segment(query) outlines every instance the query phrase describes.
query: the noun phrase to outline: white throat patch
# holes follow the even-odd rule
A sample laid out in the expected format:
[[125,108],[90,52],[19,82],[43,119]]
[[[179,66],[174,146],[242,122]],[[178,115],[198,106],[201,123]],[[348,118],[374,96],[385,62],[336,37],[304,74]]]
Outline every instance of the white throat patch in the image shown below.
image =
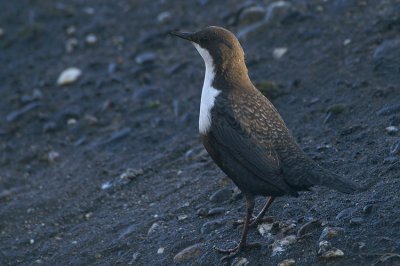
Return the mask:
[[202,90],[201,99],[199,121],[199,132],[202,134],[206,134],[209,130],[211,126],[211,111],[214,106],[215,98],[222,92],[211,86],[215,76],[214,63],[212,58],[209,52],[195,43],[193,43],[195,47],[204,60],[206,68],[204,81]]

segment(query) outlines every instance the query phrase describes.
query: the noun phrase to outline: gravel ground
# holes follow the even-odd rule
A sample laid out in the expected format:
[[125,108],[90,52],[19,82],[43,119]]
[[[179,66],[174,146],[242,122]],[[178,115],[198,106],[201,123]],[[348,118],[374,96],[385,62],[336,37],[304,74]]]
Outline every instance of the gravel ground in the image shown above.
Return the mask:
[[[236,33],[244,47],[251,78],[276,106],[304,151],[323,166],[363,185],[374,182],[370,190],[354,195],[346,195],[319,187],[296,198],[283,197],[276,200],[268,213],[275,221],[250,231],[249,240],[262,242],[261,249],[241,252],[236,259],[224,263],[236,265],[388,265],[400,265],[400,14],[400,0],[258,1],[231,0],[223,2],[202,0],[178,1],[91,0],[0,1],[0,151],[0,265],[172,265],[219,265],[221,256],[212,247],[232,247],[239,239],[241,228],[233,226],[233,222],[243,217],[245,207],[242,195],[209,158],[198,139],[197,123],[204,63],[193,47],[168,35],[169,31],[178,29],[194,31],[209,25],[223,26]],[[69,76],[60,78],[61,73],[68,70]],[[257,200],[258,209],[265,199]]]

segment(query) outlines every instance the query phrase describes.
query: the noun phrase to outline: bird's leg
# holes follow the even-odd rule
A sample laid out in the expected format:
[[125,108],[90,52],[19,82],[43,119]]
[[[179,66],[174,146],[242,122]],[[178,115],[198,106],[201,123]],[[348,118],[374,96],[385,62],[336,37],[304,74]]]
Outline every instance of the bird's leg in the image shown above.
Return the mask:
[[264,217],[265,214],[268,209],[273,202],[275,198],[275,197],[270,196],[265,205],[263,207],[260,212],[252,222],[251,220],[250,227],[256,226],[261,222],[271,222],[272,220],[272,218],[270,217]]
[[250,221],[254,208],[255,203],[254,198],[253,196],[246,196],[246,215],[239,245],[232,249],[222,249],[214,247],[218,252],[225,253],[229,253],[220,260],[224,260],[233,257],[239,253],[242,249],[246,248],[250,248],[259,247],[260,245],[259,243],[255,243],[247,244],[247,237]]
[[[265,214],[268,209],[272,203],[274,201],[275,197],[269,197],[269,198],[257,216],[250,219],[250,227],[254,227],[261,223],[262,222],[271,222],[273,221],[272,217],[264,217]],[[244,223],[244,220],[234,221],[233,225],[240,225]]]

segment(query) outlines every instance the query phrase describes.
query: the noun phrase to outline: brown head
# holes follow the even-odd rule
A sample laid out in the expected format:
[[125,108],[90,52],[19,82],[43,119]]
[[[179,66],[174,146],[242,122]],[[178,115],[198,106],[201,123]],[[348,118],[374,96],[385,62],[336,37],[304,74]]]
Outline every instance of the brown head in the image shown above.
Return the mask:
[[248,79],[243,50],[238,40],[233,33],[223,28],[214,26],[210,26],[194,33],[184,32],[171,32],[171,34],[192,42],[204,60],[206,65],[207,70],[211,70],[218,76],[225,77],[231,79],[241,79],[243,78]]

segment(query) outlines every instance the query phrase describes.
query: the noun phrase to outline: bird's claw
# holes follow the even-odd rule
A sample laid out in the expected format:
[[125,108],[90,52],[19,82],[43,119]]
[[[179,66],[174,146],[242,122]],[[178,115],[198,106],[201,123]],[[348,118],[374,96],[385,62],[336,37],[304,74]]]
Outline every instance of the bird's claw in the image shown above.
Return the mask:
[[234,248],[230,249],[224,249],[214,246],[214,250],[215,250],[220,253],[226,254],[228,254],[221,258],[221,261],[223,261],[231,258],[235,256],[241,251],[244,249],[256,248],[260,248],[262,244],[258,243],[250,243],[248,244],[240,244]]

